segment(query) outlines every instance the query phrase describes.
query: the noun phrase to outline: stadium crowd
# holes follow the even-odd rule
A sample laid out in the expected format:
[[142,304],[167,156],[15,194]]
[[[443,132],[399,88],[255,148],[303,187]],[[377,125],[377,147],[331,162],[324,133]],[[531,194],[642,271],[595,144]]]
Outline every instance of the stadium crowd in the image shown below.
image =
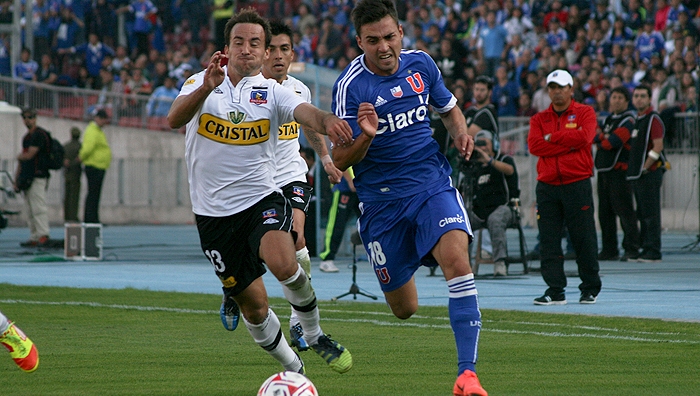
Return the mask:
[[[472,85],[476,76],[484,74],[494,78],[492,101],[497,106],[499,116],[529,116],[548,107],[549,101],[544,84],[547,73],[556,68],[568,69],[574,77],[574,99],[593,106],[600,116],[607,116],[609,92],[619,85],[631,90],[643,81],[653,87],[652,106],[666,119],[677,111],[697,111],[700,45],[700,0],[559,0],[541,1],[503,0],[411,0],[396,2],[404,33],[404,47],[422,50],[430,54],[439,66],[447,85],[454,93],[464,110],[472,104]],[[0,33],[0,75],[61,85],[146,95],[161,95],[169,101],[188,76],[204,68],[211,54],[221,46],[223,26],[235,10],[251,6],[267,17],[283,17],[294,30],[295,60],[341,70],[359,53],[349,15],[354,0],[254,0],[250,1],[202,0],[32,0],[33,52],[23,48],[20,62],[11,71],[8,33]],[[12,23],[12,1],[2,0],[0,4],[0,23]],[[154,115],[163,113],[167,109],[149,106]],[[166,82],[170,77],[175,88]],[[117,39],[122,30],[124,39]]]

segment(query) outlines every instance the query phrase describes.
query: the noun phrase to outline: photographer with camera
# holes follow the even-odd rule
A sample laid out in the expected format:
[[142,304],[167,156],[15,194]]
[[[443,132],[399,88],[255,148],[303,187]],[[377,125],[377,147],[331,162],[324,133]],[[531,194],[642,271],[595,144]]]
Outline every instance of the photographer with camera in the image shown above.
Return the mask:
[[507,256],[506,236],[505,232],[507,227],[514,225],[518,220],[517,214],[510,204],[518,201],[520,193],[518,176],[514,160],[510,156],[496,153],[493,146],[494,135],[489,131],[483,130],[476,135],[475,150],[470,161],[475,182],[473,191],[472,204],[468,209],[469,219],[473,230],[486,227],[491,237],[492,249],[492,254],[494,261],[494,276],[507,276],[507,268],[504,261]]

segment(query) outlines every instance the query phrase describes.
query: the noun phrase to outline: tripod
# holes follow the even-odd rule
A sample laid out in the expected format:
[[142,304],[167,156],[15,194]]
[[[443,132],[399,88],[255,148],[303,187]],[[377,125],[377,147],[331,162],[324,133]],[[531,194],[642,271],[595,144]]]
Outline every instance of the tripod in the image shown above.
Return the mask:
[[352,284],[349,291],[345,293],[338,296],[332,298],[331,301],[335,301],[339,299],[352,294],[355,301],[358,294],[372,299],[376,301],[378,297],[365,291],[358,286],[356,282],[357,263],[356,252],[356,248],[358,245],[362,245],[362,242],[358,232],[354,231],[351,236],[351,242],[353,246],[352,253],[353,251],[352,270]]

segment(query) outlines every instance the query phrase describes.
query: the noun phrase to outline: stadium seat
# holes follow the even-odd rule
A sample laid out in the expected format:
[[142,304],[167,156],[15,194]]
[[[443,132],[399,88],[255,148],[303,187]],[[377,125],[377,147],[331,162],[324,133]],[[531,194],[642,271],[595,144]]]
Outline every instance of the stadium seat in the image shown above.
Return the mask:
[[[509,269],[509,265],[518,263],[523,265],[523,274],[529,273],[527,258],[527,248],[523,230],[522,228],[519,208],[511,206],[511,210],[513,210],[516,216],[516,221],[508,226],[507,229],[514,229],[518,231],[519,243],[519,256],[507,256],[505,259],[506,268]],[[480,264],[493,264],[494,262],[491,258],[487,259],[482,257],[482,235],[484,228],[478,229],[475,258],[472,261],[472,269],[474,276],[478,276],[478,271]]]
[[141,118],[139,117],[120,117],[118,123],[118,125],[126,127],[141,127],[142,125]]
[[151,130],[153,130],[170,131],[171,129],[169,125],[166,117],[149,117],[148,119],[147,128]]

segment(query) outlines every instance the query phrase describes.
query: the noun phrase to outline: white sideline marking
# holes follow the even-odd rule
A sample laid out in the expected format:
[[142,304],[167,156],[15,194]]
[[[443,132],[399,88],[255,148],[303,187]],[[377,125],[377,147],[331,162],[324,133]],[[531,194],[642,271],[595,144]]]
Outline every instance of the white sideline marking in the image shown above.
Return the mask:
[[[565,337],[622,340],[642,342],[674,343],[687,344],[700,344],[700,341],[656,338],[646,338],[633,336],[602,334],[529,331],[505,329],[501,329],[486,327],[482,331],[499,333],[536,335],[550,337]],[[60,302],[2,299],[0,303],[17,304],[82,306],[143,311],[157,311],[194,314],[219,315],[219,310],[202,310],[178,308],[139,306],[116,304],[106,304],[95,302]],[[450,324],[430,324],[407,322],[392,322],[369,319],[342,319],[325,317],[323,321],[354,323],[365,323],[389,327],[405,327],[451,329]],[[598,331],[637,333],[653,335],[679,335],[679,333],[663,333],[630,331],[611,328],[602,328],[590,326],[581,326],[534,322],[523,322],[495,321],[487,324],[508,323],[527,325],[565,327]],[[362,311],[348,311],[324,309],[323,312],[364,314],[394,317],[392,314],[382,312]],[[443,317],[415,316],[413,318],[449,321],[449,318]],[[277,315],[281,318],[288,319],[289,316]]]

